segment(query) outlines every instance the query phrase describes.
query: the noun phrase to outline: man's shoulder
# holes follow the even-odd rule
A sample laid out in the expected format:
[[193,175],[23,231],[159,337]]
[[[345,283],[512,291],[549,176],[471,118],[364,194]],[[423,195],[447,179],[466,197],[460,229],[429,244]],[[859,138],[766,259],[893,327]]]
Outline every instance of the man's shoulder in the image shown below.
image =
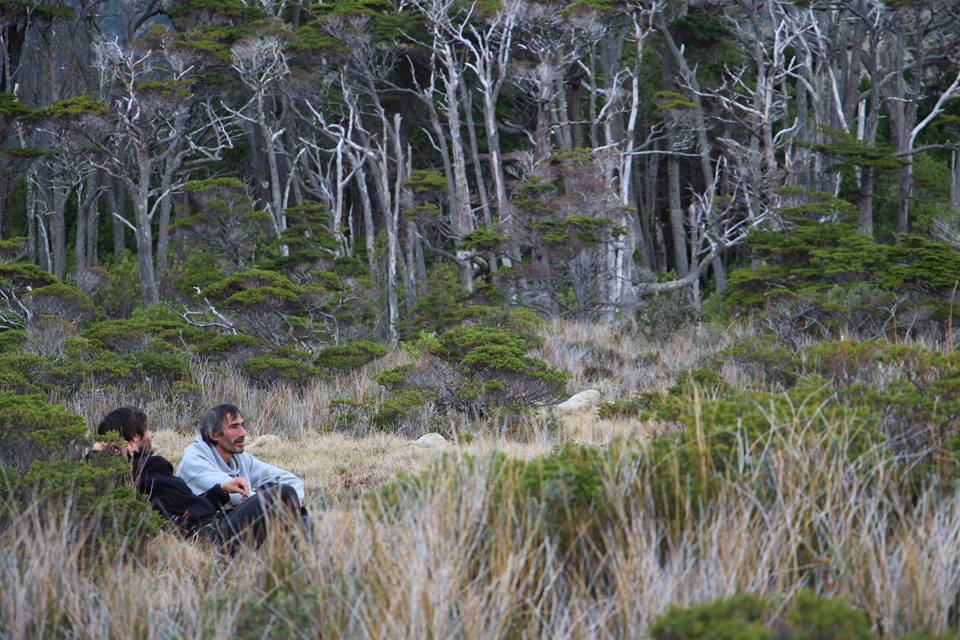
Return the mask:
[[239,453],[233,454],[233,458],[241,465],[259,465],[266,464],[254,456],[250,453],[246,452]]
[[206,457],[209,446],[201,441],[195,440],[184,449],[183,455],[184,459],[188,456],[202,456]]

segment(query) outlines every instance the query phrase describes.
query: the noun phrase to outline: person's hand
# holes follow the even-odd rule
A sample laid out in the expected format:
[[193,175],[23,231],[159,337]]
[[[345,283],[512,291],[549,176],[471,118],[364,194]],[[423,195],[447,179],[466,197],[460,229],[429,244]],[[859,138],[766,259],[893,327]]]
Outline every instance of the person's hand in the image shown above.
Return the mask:
[[245,477],[238,477],[222,483],[220,487],[229,493],[239,493],[244,500],[250,495],[250,488],[249,483]]
[[105,452],[117,456],[125,455],[124,454],[123,448],[120,443],[111,441],[97,441],[92,444],[89,450],[96,452]]

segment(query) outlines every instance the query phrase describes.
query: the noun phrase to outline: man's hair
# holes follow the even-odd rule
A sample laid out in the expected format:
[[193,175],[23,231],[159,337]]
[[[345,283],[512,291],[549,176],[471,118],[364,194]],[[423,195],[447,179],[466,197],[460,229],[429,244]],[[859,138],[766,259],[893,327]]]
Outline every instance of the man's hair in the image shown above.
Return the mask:
[[208,444],[213,445],[212,437],[221,435],[223,432],[223,420],[225,416],[241,416],[242,414],[239,408],[232,404],[221,404],[210,409],[203,418],[200,429],[200,434],[203,440]]
[[143,411],[134,407],[122,407],[115,409],[105,416],[98,426],[96,431],[100,435],[105,435],[117,432],[124,440],[129,441],[138,436],[144,436],[147,426],[147,417]]

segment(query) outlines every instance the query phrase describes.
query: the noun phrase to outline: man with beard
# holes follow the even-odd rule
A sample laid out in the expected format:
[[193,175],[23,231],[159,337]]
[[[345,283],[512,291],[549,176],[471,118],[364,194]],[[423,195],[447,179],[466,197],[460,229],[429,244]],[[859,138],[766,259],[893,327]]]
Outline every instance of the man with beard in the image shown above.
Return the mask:
[[[98,435],[119,435],[123,443],[97,442],[92,449],[127,458],[131,462],[132,478],[139,493],[147,497],[150,503],[185,536],[206,541],[234,553],[240,540],[247,535],[259,544],[265,538],[268,503],[246,499],[250,492],[249,483],[242,477],[232,477],[211,481],[200,494],[195,495],[182,479],[174,476],[171,463],[163,457],[152,453],[153,432],[149,429],[145,412],[133,407],[121,407],[108,413],[97,427]],[[242,505],[223,518],[221,508],[230,503],[230,496],[237,496]]]
[[289,472],[258,460],[250,454],[244,452],[246,434],[244,418],[238,407],[231,404],[221,404],[209,410],[202,421],[199,437],[186,448],[176,475],[184,481],[194,494],[200,495],[212,485],[237,480],[245,487],[247,493],[232,493],[223,508],[227,513],[244,508],[251,502],[260,504],[263,510],[272,505],[282,507],[289,513],[307,515],[301,506],[304,496],[304,486],[301,479]]

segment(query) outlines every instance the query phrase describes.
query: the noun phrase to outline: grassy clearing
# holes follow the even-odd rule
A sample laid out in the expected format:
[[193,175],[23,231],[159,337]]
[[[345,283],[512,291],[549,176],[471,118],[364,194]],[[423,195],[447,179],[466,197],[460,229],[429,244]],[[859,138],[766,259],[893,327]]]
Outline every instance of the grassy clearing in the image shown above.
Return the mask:
[[[251,419],[253,437],[269,431],[281,437],[257,448],[256,455],[305,477],[314,524],[312,532],[293,541],[278,539],[229,563],[166,532],[134,555],[86,551],[68,517],[48,518],[33,510],[15,518],[0,534],[0,637],[228,638],[315,637],[408,638],[645,637],[653,621],[671,605],[683,606],[746,592],[771,600],[764,622],[772,625],[804,588],[839,598],[865,614],[876,635],[892,639],[924,626],[940,633],[956,627],[960,574],[955,557],[960,545],[960,504],[949,485],[909,475],[882,443],[862,448],[861,417],[809,401],[786,411],[767,411],[761,435],[737,435],[733,455],[721,466],[709,437],[711,391],[696,389],[687,399],[695,421],[688,435],[693,472],[681,466],[680,458],[658,457],[650,437],[664,426],[658,420],[627,416],[605,421],[587,415],[560,422],[546,412],[529,418],[507,437],[477,425],[444,451],[422,449],[409,444],[416,433],[391,434],[360,424],[348,433],[328,431],[326,402],[345,395],[357,397],[377,390],[366,371],[346,379],[317,384],[298,393],[284,387],[258,391],[237,378],[208,379],[198,397],[178,405],[102,393],[66,401],[93,420],[106,408],[131,401],[145,405],[157,429],[156,447],[173,460],[191,439],[200,408],[224,399],[238,401]],[[603,327],[555,326],[539,356],[572,372],[572,389],[598,387],[610,401],[641,391],[669,392],[681,371],[701,366],[751,331],[689,330],[659,346]],[[729,363],[722,375],[733,390],[745,388],[752,375]],[[585,456],[560,447],[573,441],[600,445]]]

